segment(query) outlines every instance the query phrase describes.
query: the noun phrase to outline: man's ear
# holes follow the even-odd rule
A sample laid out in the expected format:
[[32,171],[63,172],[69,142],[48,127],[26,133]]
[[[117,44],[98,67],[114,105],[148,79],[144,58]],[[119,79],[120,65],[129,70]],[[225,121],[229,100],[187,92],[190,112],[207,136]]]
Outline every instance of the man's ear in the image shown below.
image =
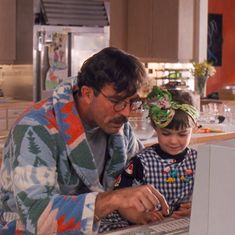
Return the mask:
[[94,96],[94,92],[92,88],[87,86],[82,86],[81,89],[81,97],[87,101],[88,102],[90,102]]

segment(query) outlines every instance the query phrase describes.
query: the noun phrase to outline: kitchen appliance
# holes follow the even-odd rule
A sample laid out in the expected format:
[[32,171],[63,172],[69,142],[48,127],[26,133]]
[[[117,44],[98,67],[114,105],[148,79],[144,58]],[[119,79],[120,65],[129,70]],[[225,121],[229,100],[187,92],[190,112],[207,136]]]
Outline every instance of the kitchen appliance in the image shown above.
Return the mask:
[[50,95],[55,87],[68,76],[76,76],[84,60],[101,49],[109,45],[109,26],[103,27],[80,27],[36,25],[34,27],[34,48],[33,52],[34,86],[34,101],[38,101]]
[[33,45],[34,43],[33,58],[33,68],[34,84],[33,91],[34,101],[40,100],[50,95],[55,87],[68,76],[76,76],[83,62],[86,59],[103,48],[109,46],[109,3],[105,1],[95,0],[83,1],[85,0],[56,0],[34,0],[34,11],[35,19]]

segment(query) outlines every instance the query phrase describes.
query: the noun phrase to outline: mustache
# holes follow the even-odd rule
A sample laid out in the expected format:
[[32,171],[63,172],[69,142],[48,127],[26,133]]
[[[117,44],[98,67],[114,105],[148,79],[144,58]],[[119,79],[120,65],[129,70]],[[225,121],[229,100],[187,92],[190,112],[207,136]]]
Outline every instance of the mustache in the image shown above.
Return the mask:
[[127,122],[128,120],[128,118],[123,116],[117,116],[119,117],[115,117],[110,121],[116,124],[123,124]]

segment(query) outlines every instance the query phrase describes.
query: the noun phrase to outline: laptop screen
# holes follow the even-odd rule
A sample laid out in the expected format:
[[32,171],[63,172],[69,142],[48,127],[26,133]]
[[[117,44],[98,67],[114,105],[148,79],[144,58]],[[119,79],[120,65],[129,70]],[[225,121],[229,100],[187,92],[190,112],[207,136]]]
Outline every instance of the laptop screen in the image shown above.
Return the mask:
[[234,212],[235,210],[235,182],[234,184],[235,176],[235,139],[227,140],[204,144],[198,146],[198,156],[196,173],[192,204],[192,209],[190,223],[190,235],[219,235],[223,234],[230,235],[235,234]]

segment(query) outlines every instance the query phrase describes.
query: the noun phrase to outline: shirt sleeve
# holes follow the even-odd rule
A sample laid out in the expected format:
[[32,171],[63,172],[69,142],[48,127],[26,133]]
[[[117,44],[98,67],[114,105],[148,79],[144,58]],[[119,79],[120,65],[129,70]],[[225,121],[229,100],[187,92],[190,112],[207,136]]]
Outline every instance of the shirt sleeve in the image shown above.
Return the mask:
[[91,234],[99,228],[93,223],[95,202],[97,193],[88,193],[77,195],[61,195],[58,180],[58,175],[55,142],[46,129],[41,126],[37,127],[33,126],[17,126],[6,144],[5,149],[4,165],[1,171],[1,178],[4,179],[2,183],[2,190],[13,198],[5,197],[4,203],[6,208],[13,208],[12,201],[15,201],[17,212],[20,218],[21,224],[17,223],[16,228],[17,232],[25,231],[29,234]]
[[115,189],[129,187],[137,185],[140,185],[144,183],[143,180],[143,167],[141,162],[139,158],[135,156],[130,161],[127,166],[117,178],[116,177],[115,184]]

